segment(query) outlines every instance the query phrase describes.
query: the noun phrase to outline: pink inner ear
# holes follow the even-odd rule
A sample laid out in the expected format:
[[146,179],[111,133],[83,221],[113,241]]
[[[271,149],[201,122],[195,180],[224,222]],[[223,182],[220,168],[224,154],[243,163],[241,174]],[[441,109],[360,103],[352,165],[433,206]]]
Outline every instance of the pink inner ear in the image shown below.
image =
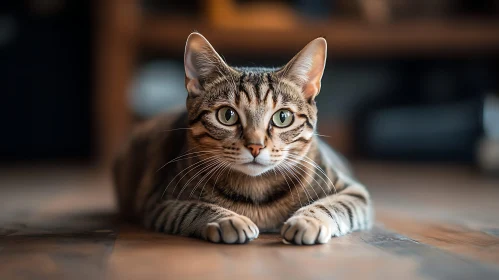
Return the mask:
[[297,82],[302,86],[302,92],[305,98],[308,99],[313,98],[318,95],[321,88],[321,81],[325,65],[325,61],[327,53],[327,46],[325,40],[322,38],[318,38],[308,44],[290,63],[290,70],[286,74]]
[[196,57],[202,56],[203,52],[207,56],[213,56],[212,52],[215,52],[210,46],[208,41],[203,37],[199,34],[192,33],[189,37],[186,45],[184,57],[184,64],[186,77],[190,80],[195,79],[199,79],[202,74],[203,68],[207,67],[202,64],[202,62],[196,61]]
[[306,99],[312,98],[316,96],[319,93],[320,89],[320,82],[317,86],[317,83],[306,83],[303,88],[303,94]]
[[322,61],[316,58],[314,62],[315,65],[314,65],[310,71],[307,76],[309,77],[308,81],[304,84],[303,88],[303,92],[306,99],[315,97],[319,93],[321,86],[322,71],[323,67],[317,67],[317,65],[323,65]]
[[191,53],[187,53],[186,55],[185,64],[185,70],[186,76],[189,80],[194,79],[196,78],[197,74],[195,68],[195,66],[193,65]]
[[186,88],[189,94],[196,96],[200,94],[202,90],[201,86],[198,80],[196,79],[190,79],[186,77]]

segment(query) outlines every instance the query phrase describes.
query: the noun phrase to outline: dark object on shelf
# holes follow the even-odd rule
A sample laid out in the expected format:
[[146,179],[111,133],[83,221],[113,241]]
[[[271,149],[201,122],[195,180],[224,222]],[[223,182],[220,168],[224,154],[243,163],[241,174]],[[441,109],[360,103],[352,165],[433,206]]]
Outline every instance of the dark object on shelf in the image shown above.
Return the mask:
[[332,11],[335,7],[336,1],[328,0],[295,0],[295,6],[300,14],[315,20],[320,19],[325,19],[332,15]]
[[471,161],[474,157],[474,149],[477,139],[480,134],[480,102],[464,102],[456,104],[434,105],[411,107],[404,107],[375,111],[368,115],[366,119],[365,130],[362,147],[368,156],[377,158],[396,159],[462,161]]
[[484,135],[478,144],[477,151],[477,161],[480,168],[487,173],[499,175],[499,94],[490,94],[484,99],[483,114],[483,121]]
[[361,156],[379,159],[412,160],[457,161],[475,162],[476,146],[482,134],[482,123],[483,107],[482,96],[495,86],[495,80],[496,74],[492,63],[479,60],[465,59],[452,61],[438,60],[400,61],[398,65],[394,64],[393,69],[399,73],[398,77],[392,75],[391,88],[377,89],[385,94],[359,105],[358,114],[355,118],[354,125],[356,132],[355,139]]
[[148,13],[153,14],[169,13],[178,15],[179,14],[191,15],[195,14],[199,14],[204,1],[198,0],[170,0],[166,1],[162,0],[141,0],[141,6],[144,11]]
[[[10,29],[8,38],[0,43],[0,83],[1,87],[0,108],[0,124],[2,128],[2,137],[0,137],[0,160],[35,160],[65,158],[89,158],[91,151],[91,74],[92,62],[91,45],[90,3],[79,1],[65,1],[65,5],[49,5],[40,1],[29,1],[31,5],[25,5],[26,0],[14,3],[0,3],[0,9],[3,19],[8,19]],[[1,29],[7,26],[1,25]]]

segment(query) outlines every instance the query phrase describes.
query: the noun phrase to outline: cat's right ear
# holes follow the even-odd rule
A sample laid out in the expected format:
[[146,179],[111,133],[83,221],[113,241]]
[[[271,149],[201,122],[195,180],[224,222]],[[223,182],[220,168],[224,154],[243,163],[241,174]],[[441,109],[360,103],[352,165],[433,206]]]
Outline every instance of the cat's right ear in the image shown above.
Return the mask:
[[319,94],[321,87],[321,81],[324,71],[327,54],[327,44],[325,38],[319,37],[308,44],[282,69],[277,72],[287,77],[301,87],[303,96],[308,100],[312,100]]
[[193,96],[198,96],[203,91],[203,83],[207,80],[211,79],[220,74],[229,68],[205,37],[199,33],[194,32],[189,35],[186,43],[184,57],[185,79],[185,85],[189,94]]

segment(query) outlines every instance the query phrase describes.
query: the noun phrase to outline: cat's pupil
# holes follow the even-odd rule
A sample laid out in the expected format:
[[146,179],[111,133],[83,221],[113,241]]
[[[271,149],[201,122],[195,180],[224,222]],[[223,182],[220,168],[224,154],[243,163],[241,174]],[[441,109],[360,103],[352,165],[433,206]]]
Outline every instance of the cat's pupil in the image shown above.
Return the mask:
[[281,111],[280,114],[280,119],[281,123],[284,123],[286,119],[286,115],[285,112]]
[[225,114],[225,118],[228,122],[230,120],[234,113],[232,110],[228,109]]

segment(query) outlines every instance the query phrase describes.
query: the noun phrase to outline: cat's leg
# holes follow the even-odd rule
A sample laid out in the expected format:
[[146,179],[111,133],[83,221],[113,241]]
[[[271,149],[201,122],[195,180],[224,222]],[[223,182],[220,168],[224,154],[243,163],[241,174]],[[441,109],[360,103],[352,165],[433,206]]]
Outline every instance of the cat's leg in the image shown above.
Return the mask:
[[164,232],[170,234],[195,237],[210,241],[216,243],[246,243],[258,237],[259,233],[258,227],[248,218],[229,210],[216,205],[197,201],[189,201],[167,200],[156,204],[147,212],[145,222],[146,226],[159,232]]
[[372,226],[373,216],[372,205],[369,194],[364,186],[357,182],[339,174],[335,181],[336,192],[296,211],[283,225],[281,232],[284,241],[295,244],[302,245],[320,244],[327,243],[333,237],[340,236],[356,230],[368,229]]

